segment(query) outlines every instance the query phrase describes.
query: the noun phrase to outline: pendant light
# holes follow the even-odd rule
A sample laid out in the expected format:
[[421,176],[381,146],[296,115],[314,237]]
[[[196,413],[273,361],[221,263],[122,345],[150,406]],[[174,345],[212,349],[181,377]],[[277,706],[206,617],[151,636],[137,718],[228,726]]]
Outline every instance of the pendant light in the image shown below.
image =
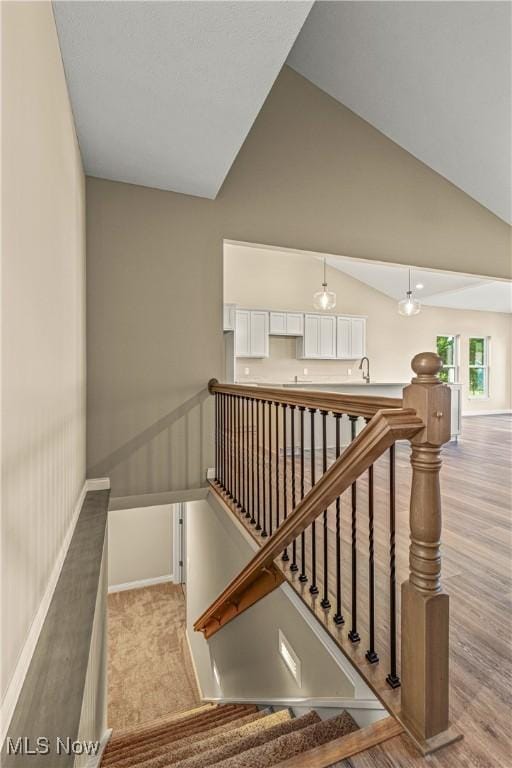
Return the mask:
[[402,299],[398,304],[398,311],[401,316],[410,316],[417,315],[421,309],[421,302],[413,297],[411,287],[411,271],[409,268],[408,289],[406,293],[406,298]]
[[336,305],[336,294],[333,292],[328,290],[326,279],[326,257],[323,258],[323,278],[322,289],[314,294],[313,301],[314,308],[321,311],[326,311],[334,309]]

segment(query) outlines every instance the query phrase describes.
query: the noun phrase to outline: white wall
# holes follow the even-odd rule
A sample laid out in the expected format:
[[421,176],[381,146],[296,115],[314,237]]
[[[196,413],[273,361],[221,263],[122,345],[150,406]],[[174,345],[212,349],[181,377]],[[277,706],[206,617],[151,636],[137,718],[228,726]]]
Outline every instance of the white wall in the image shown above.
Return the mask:
[[[337,293],[336,314],[367,314],[367,351],[371,364],[371,376],[374,381],[409,382],[412,376],[410,361],[417,352],[436,350],[436,335],[461,334],[461,356],[462,410],[466,413],[474,411],[512,409],[511,395],[512,337],[511,315],[499,313],[424,307],[419,315],[408,318],[398,315],[396,302],[380,292],[338,270],[328,267],[327,276],[329,287]],[[312,296],[321,281],[322,263],[312,255],[231,244],[224,244],[224,301],[246,307],[291,310],[312,311]],[[270,358],[238,360],[236,375],[239,382],[246,380],[293,381],[295,375],[304,378],[304,368],[308,368],[308,378],[322,378],[342,380],[348,378],[348,368],[352,369],[352,379],[362,379],[356,362],[300,360],[296,358],[295,340],[282,337],[270,337]],[[488,399],[470,399],[468,391],[468,340],[471,335],[490,337],[490,382]]]
[[108,516],[108,534],[109,540],[108,553],[108,583],[110,591],[120,587],[126,588],[135,583],[158,579],[172,578],[174,570],[173,559],[173,525],[174,505],[160,505],[132,509],[110,510]]
[[2,705],[12,693],[19,661],[50,579],[85,480],[85,277],[84,178],[50,2],[1,3],[3,80],[2,85],[2,455],[2,610],[1,683]]
[[[208,641],[192,629],[194,622],[253,555],[253,550],[228,514],[219,507],[210,494],[207,500],[187,504],[187,632],[202,693],[205,698],[253,698],[263,701],[286,698],[364,697],[374,699],[367,688],[358,680],[350,679],[320,642],[304,619],[286,596],[282,588],[276,590],[224,627]],[[286,637],[301,660],[302,668],[302,687],[298,686],[278,653],[278,629],[282,629]],[[217,685],[212,672],[213,661],[217,667],[222,687]]]

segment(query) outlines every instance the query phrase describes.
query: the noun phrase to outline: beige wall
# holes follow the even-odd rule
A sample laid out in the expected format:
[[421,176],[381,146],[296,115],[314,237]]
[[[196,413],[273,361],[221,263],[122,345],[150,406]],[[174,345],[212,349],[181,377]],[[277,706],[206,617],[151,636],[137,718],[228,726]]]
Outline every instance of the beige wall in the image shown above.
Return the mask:
[[[398,315],[396,302],[380,292],[338,270],[328,267],[327,276],[329,287],[337,293],[337,313],[367,315],[367,354],[370,359],[372,381],[408,382],[412,376],[410,361],[417,352],[435,350],[437,335],[460,334],[460,378],[462,385],[462,412],[512,408],[511,396],[512,336],[511,316],[501,313],[459,310],[424,306],[420,314],[409,318]],[[312,294],[321,281],[322,264],[312,255],[225,244],[224,294],[226,302],[250,308],[312,311]],[[308,368],[308,378],[323,380],[361,380],[362,374],[357,368],[357,362],[297,360],[295,340],[282,337],[270,337],[270,355],[268,359],[240,359],[237,363],[237,381],[256,380],[281,383],[304,377],[304,368]],[[468,347],[469,336],[490,336],[489,399],[469,399]]]
[[84,483],[85,475],[85,294],[84,179],[50,2],[1,3],[2,29],[2,397],[2,695],[3,701],[42,599]]
[[[211,495],[208,500],[187,504],[187,632],[197,674],[204,698],[253,698],[268,701],[274,698],[343,697],[351,698],[365,693],[364,698],[374,698],[364,684],[348,678],[280,588],[265,597],[207,641],[193,629],[194,622],[252,557],[253,551],[228,514],[221,510]],[[280,628],[302,662],[302,686],[297,685],[278,653],[278,632]],[[220,689],[213,677],[213,662],[216,666],[220,679]]]
[[[198,485],[211,461],[208,431],[186,424],[173,445],[167,445],[165,435],[141,441],[137,437],[200,391],[211,377],[223,378],[222,309],[222,238],[507,277],[511,275],[509,226],[295,72],[284,67],[215,201],[90,178],[87,185],[88,297],[88,467],[100,464],[112,478],[114,496]],[[209,419],[206,413],[191,414],[191,419]],[[187,473],[184,469],[184,455],[190,456]]]
[[109,588],[145,580],[173,575],[173,552],[172,547],[173,505],[160,505],[132,509],[110,510],[108,517],[108,582]]

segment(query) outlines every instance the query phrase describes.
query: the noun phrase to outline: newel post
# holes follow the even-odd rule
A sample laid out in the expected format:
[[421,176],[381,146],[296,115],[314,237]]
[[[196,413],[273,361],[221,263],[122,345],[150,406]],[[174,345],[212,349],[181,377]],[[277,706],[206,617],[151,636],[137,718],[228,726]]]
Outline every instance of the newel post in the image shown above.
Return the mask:
[[451,389],[439,381],[438,374],[442,366],[441,358],[434,352],[416,354],[410,365],[416,375],[404,390],[403,401],[404,408],[413,408],[426,426],[411,439],[412,482],[410,504],[410,534],[409,579],[402,584],[401,633],[401,716],[406,726],[415,735],[422,752],[429,752],[456,738],[449,730],[449,597],[442,591],[440,543],[442,519],[439,476],[441,467],[441,446],[450,439],[450,415]]

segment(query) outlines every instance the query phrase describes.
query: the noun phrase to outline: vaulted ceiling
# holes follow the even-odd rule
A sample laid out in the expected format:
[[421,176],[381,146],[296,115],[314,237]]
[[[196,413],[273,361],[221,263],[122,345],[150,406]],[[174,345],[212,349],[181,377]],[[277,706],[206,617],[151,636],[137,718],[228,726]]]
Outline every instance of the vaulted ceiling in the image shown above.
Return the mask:
[[283,64],[310,9],[313,2],[233,1],[101,1],[59,0],[53,3],[61,50],[85,169],[89,175],[211,198],[215,197]]
[[284,61],[500,217],[511,222],[510,183],[510,101],[511,5],[507,2],[346,2],[339,0],[313,2],[261,0],[137,2],[55,0],[54,5],[57,28],[86,174],[210,198],[215,198]]
[[512,4],[508,2],[316,2],[287,61],[289,65],[504,220],[511,222],[511,60]]

